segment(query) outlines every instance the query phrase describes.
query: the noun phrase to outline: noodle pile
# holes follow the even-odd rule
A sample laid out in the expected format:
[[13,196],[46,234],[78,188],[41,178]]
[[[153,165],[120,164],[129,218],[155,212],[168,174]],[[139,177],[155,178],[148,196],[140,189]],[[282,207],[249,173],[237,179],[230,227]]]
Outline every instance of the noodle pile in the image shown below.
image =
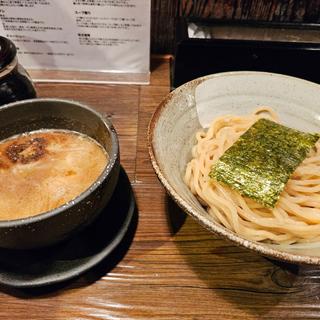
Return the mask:
[[209,175],[212,166],[235,141],[260,118],[265,118],[278,122],[277,114],[270,108],[264,107],[256,110],[253,114],[246,116],[236,116],[228,115],[215,119],[206,131],[201,131],[196,134],[197,143],[192,150],[192,160],[188,163],[184,179],[191,191],[217,222],[247,239],[258,241],[265,241],[280,244],[287,244],[320,241],[320,142],[318,141],[315,147],[298,167],[290,178],[274,209],[266,208],[251,199],[242,196],[238,192],[211,179]]

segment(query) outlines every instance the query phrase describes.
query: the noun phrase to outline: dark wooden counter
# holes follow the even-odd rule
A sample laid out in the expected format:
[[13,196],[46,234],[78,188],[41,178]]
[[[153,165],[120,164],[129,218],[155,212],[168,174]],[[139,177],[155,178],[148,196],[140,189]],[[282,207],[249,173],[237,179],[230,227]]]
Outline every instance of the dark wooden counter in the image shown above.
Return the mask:
[[42,319],[200,319],[311,319],[320,318],[320,272],[311,267],[302,267],[279,264],[228,243],[205,230],[189,217],[186,217],[168,197],[157,180],[149,162],[146,144],[146,130],[149,119],[159,103],[169,91],[169,61],[164,59],[153,59],[151,86],[120,85],[36,84],[40,97],[55,97],[73,99],[88,104],[111,118],[119,134],[121,147],[121,161],[133,186],[138,206],[137,223],[131,227],[131,233],[115,251],[113,255],[98,267],[93,269],[77,279],[58,286],[34,291],[23,291],[2,288],[0,294],[0,319]]
[[152,0],[151,21],[151,48],[153,53],[174,53],[175,20],[182,17],[230,20],[245,21],[258,21],[284,23],[288,22],[293,23],[320,23],[320,0],[250,0]]

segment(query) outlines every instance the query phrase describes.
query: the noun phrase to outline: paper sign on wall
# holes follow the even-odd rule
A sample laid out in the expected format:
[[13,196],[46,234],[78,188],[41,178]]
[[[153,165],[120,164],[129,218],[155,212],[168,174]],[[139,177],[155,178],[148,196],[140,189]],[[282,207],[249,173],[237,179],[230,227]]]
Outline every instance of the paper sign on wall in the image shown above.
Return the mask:
[[[0,11],[0,34],[5,36],[12,40],[17,46],[19,60],[23,66],[27,68],[34,78],[43,73],[36,70],[47,69],[47,80],[56,80],[118,82],[128,82],[147,83],[149,78],[150,24],[150,1],[132,0],[1,0]],[[57,70],[64,70],[64,72],[57,72]]]

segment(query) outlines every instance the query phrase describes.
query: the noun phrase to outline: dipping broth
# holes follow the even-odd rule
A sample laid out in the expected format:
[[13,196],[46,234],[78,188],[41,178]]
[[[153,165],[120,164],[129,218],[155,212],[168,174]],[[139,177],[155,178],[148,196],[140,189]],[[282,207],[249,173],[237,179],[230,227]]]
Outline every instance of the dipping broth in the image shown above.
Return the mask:
[[11,137],[0,142],[0,220],[11,220],[29,217],[52,210],[72,200],[90,187],[103,171],[108,162],[108,155],[102,146],[93,139],[87,136],[73,131],[63,130],[53,130],[49,129],[31,132]]

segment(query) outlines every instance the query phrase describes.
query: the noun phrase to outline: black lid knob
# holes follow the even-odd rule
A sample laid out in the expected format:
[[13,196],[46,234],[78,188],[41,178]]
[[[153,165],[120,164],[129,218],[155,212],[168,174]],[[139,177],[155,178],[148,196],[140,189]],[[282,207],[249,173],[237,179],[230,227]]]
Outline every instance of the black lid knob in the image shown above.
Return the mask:
[[16,55],[16,48],[13,42],[10,40],[4,37],[0,36],[0,70],[4,68],[9,64],[12,62]]

